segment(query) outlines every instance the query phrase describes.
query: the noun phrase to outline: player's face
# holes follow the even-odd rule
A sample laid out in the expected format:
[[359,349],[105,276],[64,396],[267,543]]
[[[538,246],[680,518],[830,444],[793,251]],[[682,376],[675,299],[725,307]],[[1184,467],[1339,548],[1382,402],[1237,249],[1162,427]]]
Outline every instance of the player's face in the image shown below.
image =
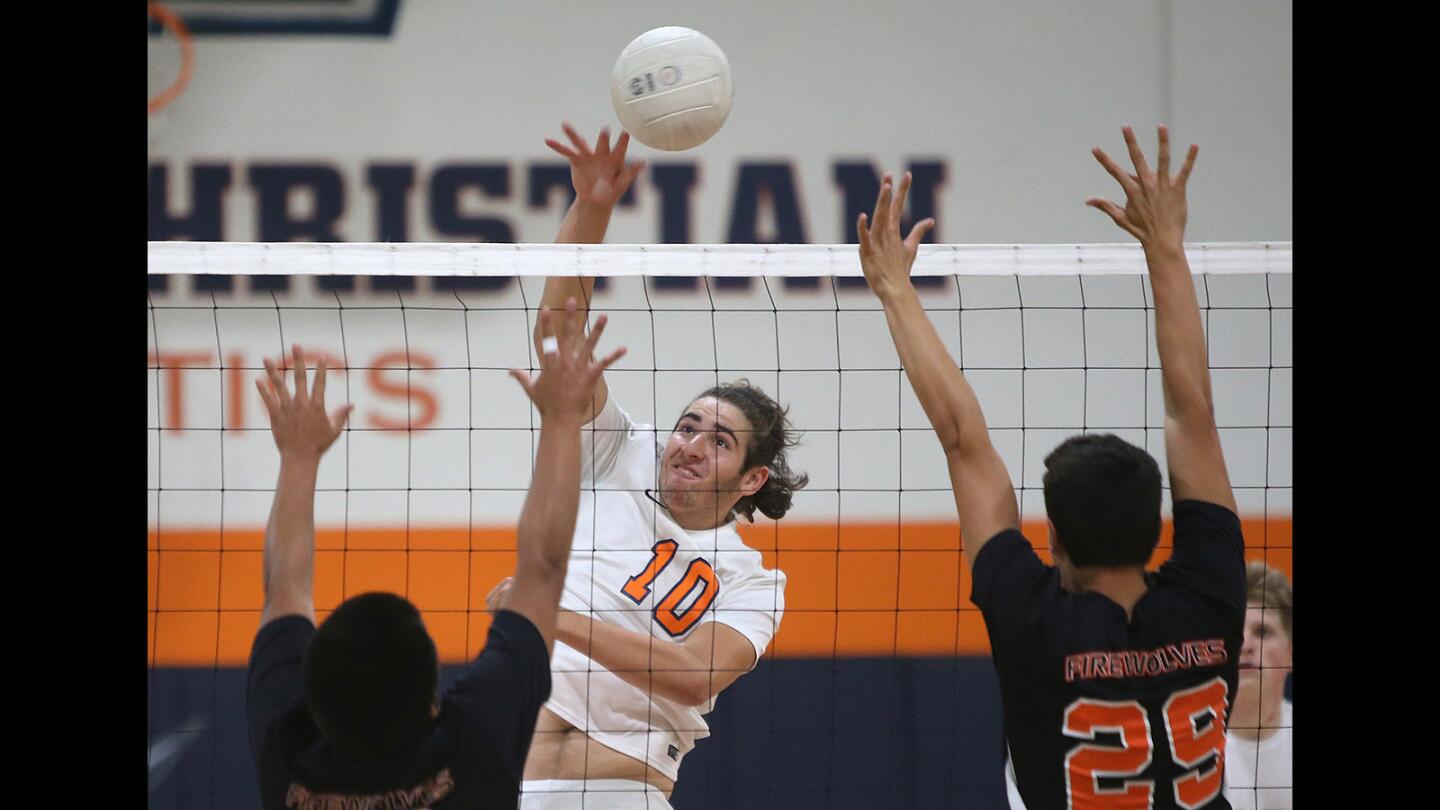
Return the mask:
[[753,493],[764,480],[761,476],[758,483],[749,480],[758,476],[744,474],[742,468],[749,442],[749,422],[738,408],[723,400],[710,398],[693,401],[679,419],[668,441],[662,457],[661,488],[670,499],[683,498],[692,503],[713,500],[725,513],[741,497]]
[[1247,607],[1240,667],[1242,680],[1254,680],[1261,677],[1282,682],[1292,665],[1292,655],[1291,642],[1283,627],[1279,611],[1275,609],[1265,609],[1253,603]]

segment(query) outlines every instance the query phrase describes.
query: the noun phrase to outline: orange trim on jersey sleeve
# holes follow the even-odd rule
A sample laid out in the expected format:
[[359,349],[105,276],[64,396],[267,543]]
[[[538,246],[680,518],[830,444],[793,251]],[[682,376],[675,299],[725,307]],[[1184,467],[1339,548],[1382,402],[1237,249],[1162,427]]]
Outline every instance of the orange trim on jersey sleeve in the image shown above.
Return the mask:
[[[963,559],[958,524],[941,522],[819,524],[782,521],[741,528],[745,543],[761,553],[765,567],[782,569],[787,577],[785,616],[766,656],[783,657],[988,655],[989,645],[983,619],[970,599],[971,577]],[[516,560],[514,528],[457,527],[322,529],[317,532],[314,594],[318,622],[346,597],[377,588],[406,595],[420,608],[445,663],[465,662],[481,650],[490,622],[483,598],[496,583],[513,573]],[[165,527],[149,532],[147,547],[147,652],[153,666],[245,666],[262,606],[263,529],[227,527],[223,530]],[[1248,559],[1263,560],[1292,577],[1292,525],[1289,517],[1243,520]],[[1044,520],[1029,520],[1021,530],[1048,564]],[[1151,567],[1160,565],[1171,554],[1173,533],[1168,523]]]

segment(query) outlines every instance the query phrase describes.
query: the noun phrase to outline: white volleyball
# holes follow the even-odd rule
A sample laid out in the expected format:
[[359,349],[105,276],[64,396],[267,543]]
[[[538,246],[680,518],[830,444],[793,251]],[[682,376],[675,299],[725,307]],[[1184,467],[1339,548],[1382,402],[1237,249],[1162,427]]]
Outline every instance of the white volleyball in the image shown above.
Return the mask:
[[692,148],[706,141],[720,129],[729,114],[733,94],[728,60],[719,47],[703,33],[684,27],[668,26],[650,30],[636,38],[622,51],[612,70],[612,101],[620,122],[633,138],[650,147],[667,151],[677,151]]

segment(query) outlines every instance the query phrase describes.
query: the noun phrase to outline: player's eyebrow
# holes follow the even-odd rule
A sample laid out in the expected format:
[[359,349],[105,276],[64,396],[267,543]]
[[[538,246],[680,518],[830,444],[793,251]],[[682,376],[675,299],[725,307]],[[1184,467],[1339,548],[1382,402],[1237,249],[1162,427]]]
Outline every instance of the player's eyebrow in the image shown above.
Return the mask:
[[[717,432],[727,434],[737,445],[739,444],[738,437],[735,432],[721,422],[717,418],[714,429]],[[677,422],[677,427],[688,419],[698,424],[703,426],[703,421],[700,416],[693,412],[687,411]]]

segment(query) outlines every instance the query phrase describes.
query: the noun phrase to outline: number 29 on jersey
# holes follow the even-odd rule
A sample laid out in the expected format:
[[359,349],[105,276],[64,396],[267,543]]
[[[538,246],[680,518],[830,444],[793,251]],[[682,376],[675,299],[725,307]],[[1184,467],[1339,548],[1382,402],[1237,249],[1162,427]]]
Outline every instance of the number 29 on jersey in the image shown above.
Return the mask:
[[[1087,741],[1071,750],[1064,761],[1068,806],[1074,810],[1109,808],[1116,810],[1147,810],[1152,807],[1157,786],[1154,780],[1134,779],[1150,767],[1157,752],[1153,751],[1150,716],[1138,701],[1111,702],[1083,698],[1075,701],[1065,710],[1063,730],[1067,736]],[[1168,751],[1159,752],[1187,771],[1169,784],[1176,805],[1192,810],[1212,801],[1222,788],[1227,683],[1218,677],[1198,686],[1173,693],[1166,701],[1161,712]],[[1119,746],[1094,743],[1098,732],[1119,733]],[[1100,778],[1124,780],[1119,787],[1101,788]],[[1206,771],[1199,768],[1214,756],[1214,762]],[[1209,721],[1202,730],[1200,723],[1208,717]]]

